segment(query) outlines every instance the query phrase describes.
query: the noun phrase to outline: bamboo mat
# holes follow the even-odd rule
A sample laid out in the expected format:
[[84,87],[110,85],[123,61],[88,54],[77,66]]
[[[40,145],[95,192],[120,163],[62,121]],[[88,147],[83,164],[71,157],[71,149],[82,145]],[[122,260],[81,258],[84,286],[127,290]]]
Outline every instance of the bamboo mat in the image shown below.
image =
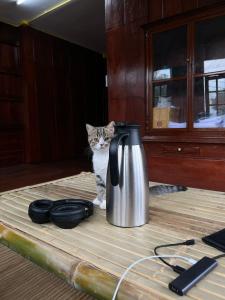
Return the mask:
[[[100,299],[110,299],[118,279],[130,263],[142,257],[152,255],[154,247],[161,244],[179,242],[187,239],[196,238],[196,245],[162,249],[160,254],[172,254],[189,256],[195,259],[199,259],[206,255],[211,257],[220,253],[220,252],[202,243],[200,237],[225,227],[225,193],[210,191],[189,188],[188,191],[154,197],[150,198],[150,223],[138,228],[119,228],[108,224],[105,218],[105,211],[96,208],[94,215],[72,230],[63,230],[51,224],[38,225],[31,222],[27,214],[27,209],[30,202],[36,199],[45,198],[54,200],[71,197],[92,200],[96,194],[94,175],[90,173],[82,173],[78,175],[46,183],[2,193],[0,195],[0,233],[1,241],[46,269],[53,272],[78,288],[82,289]],[[178,299],[180,298],[168,290],[168,283],[177,276],[176,274],[159,261],[155,260],[142,263],[136,266],[127,276],[118,293],[118,299],[158,299],[163,300]],[[195,299],[214,300],[225,299],[225,259],[219,259],[219,266],[186,295],[183,299]],[[186,263],[178,261],[179,266],[187,267]]]

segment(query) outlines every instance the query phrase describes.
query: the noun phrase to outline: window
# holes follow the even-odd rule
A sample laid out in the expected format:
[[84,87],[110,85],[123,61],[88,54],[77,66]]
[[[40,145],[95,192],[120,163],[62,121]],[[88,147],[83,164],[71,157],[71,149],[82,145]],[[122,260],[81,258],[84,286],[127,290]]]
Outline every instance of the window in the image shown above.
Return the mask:
[[225,16],[217,16],[204,21],[198,18],[198,21],[184,21],[185,23],[179,25],[165,24],[165,30],[161,24],[157,29],[157,26],[149,30],[148,47],[147,47],[149,79],[148,100],[150,103],[148,117],[150,119],[151,129],[182,129],[188,131],[192,131],[200,129],[225,128],[225,25]]

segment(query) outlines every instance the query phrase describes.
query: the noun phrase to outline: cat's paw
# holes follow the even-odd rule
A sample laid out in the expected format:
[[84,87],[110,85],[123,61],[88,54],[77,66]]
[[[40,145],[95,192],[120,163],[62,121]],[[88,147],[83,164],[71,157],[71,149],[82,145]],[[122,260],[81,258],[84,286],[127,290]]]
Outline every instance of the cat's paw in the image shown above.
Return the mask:
[[105,210],[106,208],[106,200],[103,200],[99,206],[100,208]]
[[101,202],[97,197],[93,200],[93,204],[98,206],[99,204],[100,206]]

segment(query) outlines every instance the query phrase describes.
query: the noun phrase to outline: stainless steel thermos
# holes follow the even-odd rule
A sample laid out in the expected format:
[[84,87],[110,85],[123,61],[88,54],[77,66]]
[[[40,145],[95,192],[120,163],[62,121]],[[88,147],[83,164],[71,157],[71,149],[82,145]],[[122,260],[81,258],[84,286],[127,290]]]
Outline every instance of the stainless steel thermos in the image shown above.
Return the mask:
[[116,133],[111,142],[109,150],[109,160],[107,176],[106,193],[106,217],[109,223],[122,227],[132,227],[144,225],[149,221],[149,189],[144,149],[141,141],[139,129],[141,126],[134,124],[116,126]]

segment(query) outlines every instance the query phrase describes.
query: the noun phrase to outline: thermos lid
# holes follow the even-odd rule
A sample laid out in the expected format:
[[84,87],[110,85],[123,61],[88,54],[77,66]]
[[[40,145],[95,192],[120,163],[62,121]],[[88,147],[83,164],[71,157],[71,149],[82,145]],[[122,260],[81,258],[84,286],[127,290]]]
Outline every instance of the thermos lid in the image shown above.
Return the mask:
[[115,126],[115,134],[118,135],[122,134],[127,133],[127,137],[122,140],[122,138],[119,143],[119,144],[130,145],[139,145],[141,144],[140,129],[140,125],[133,123],[121,122],[117,122]]

